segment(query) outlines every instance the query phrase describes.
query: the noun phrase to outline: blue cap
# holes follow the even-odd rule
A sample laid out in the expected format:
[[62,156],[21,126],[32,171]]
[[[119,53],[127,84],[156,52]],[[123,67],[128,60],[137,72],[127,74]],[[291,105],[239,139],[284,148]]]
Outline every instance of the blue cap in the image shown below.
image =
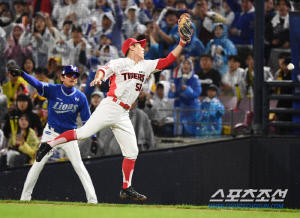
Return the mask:
[[100,38],[104,37],[105,36],[109,38],[111,41],[112,39],[112,35],[109,33],[105,33],[107,34],[102,34]]
[[108,33],[106,35],[111,41],[112,39],[112,34]]
[[78,68],[74,65],[70,65],[66,66],[63,68],[62,75],[65,75],[69,73],[75,73],[79,74]]

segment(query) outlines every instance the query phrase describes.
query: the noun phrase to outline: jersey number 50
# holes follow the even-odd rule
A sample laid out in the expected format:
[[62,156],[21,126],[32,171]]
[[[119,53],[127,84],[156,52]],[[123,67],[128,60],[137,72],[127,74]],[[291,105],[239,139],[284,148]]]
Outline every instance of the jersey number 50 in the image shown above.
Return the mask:
[[137,91],[141,91],[142,85],[141,83],[136,83],[136,89],[135,90]]

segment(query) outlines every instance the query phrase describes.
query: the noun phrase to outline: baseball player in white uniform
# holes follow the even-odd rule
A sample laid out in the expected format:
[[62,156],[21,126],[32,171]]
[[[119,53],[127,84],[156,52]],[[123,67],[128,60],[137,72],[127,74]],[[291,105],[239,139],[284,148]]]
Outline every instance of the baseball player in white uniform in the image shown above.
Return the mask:
[[[76,120],[79,111],[83,122],[87,121],[90,117],[90,113],[88,103],[85,95],[75,88],[79,75],[78,68],[72,65],[64,67],[62,74],[63,79],[63,84],[50,84],[41,82],[29,75],[25,72],[18,69],[10,69],[10,73],[14,76],[21,76],[30,84],[37,89],[39,95],[47,97],[48,101],[48,117],[47,124],[44,130],[41,142],[46,142],[57,137],[62,133],[68,130],[71,130],[77,127]],[[97,197],[89,174],[82,162],[77,140],[75,140],[59,145],[59,146],[67,155],[82,183],[85,190],[88,203],[97,203]],[[52,156],[53,152],[49,152],[42,161],[39,162],[35,161],[30,170],[27,176],[21,196],[21,200],[30,201],[34,187],[40,173],[48,159]],[[97,140],[95,135],[93,135],[93,141],[91,147],[91,151],[96,154],[97,151]]]
[[120,58],[109,62],[98,69],[94,79],[90,85],[93,86],[109,79],[111,83],[109,91],[106,98],[101,102],[85,125],[78,129],[68,131],[62,134],[55,139],[42,144],[36,154],[36,160],[41,161],[44,155],[54,147],[59,144],[74,140],[82,140],[88,137],[106,127],[110,126],[121,148],[122,154],[124,158],[122,166],[123,178],[123,187],[120,193],[120,197],[135,200],[146,200],[146,196],[142,195],[135,191],[131,185],[131,181],[135,163],[138,155],[138,150],[135,132],[129,117],[129,109],[138,96],[142,88],[143,83],[150,74],[159,71],[172,64],[180,54],[187,41],[180,39],[179,45],[164,59],[148,60],[144,60],[144,48],[146,40],[138,41],[132,38],[128,38],[122,45],[122,51],[126,58]]

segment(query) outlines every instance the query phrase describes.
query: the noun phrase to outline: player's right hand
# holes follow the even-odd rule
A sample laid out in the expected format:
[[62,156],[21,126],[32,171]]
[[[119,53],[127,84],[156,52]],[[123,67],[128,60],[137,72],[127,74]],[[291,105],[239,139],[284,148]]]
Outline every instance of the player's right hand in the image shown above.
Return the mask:
[[96,78],[98,79],[95,78],[90,84],[90,86],[93,86],[99,84],[99,86],[102,82],[101,79]]

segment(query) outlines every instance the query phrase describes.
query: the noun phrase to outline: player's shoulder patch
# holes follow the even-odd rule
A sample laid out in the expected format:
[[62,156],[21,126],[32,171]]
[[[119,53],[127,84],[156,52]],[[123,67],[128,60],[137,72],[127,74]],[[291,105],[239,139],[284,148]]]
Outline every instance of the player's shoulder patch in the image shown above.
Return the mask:
[[45,82],[42,82],[43,86],[49,87],[49,83]]
[[45,131],[45,134],[51,135],[51,132],[49,131]]
[[44,87],[48,87],[52,89],[61,89],[61,84],[53,84],[45,82],[42,82],[42,83]]

